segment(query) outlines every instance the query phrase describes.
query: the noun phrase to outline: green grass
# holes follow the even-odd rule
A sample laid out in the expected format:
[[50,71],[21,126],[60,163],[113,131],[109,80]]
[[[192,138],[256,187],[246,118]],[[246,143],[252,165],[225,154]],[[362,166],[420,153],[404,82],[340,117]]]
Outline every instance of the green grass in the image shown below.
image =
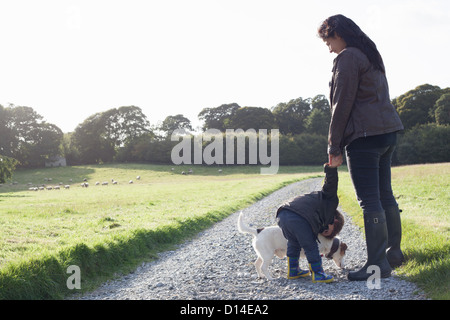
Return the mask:
[[[392,182],[393,190],[402,211],[402,248],[407,260],[406,264],[396,269],[397,273],[414,282],[425,291],[428,297],[438,300],[450,300],[450,214],[448,208],[450,201],[450,162],[441,164],[418,165],[394,167],[392,171]],[[363,227],[362,212],[357,203],[354,191],[348,173],[340,172],[339,195],[341,205],[345,211],[351,214],[353,219],[361,228]]]
[[[118,274],[130,272],[138,263],[155,258],[157,252],[165,250],[240,209],[244,208],[279,188],[295,181],[322,174],[322,167],[282,167],[277,175],[259,175],[259,167],[223,167],[220,174],[217,167],[193,167],[194,175],[180,175],[181,171],[188,171],[189,167],[176,166],[173,172],[170,166],[128,164],[87,166],[29,170],[18,170],[12,179],[19,184],[12,185],[6,184],[0,187],[0,299],[57,299],[73,292],[67,289],[66,281],[69,276],[66,272],[68,265],[78,265],[81,269],[82,290],[90,290],[100,283]],[[28,183],[39,185],[43,183],[54,185],[60,183],[71,184],[70,190],[29,191]],[[81,188],[80,183],[86,178],[90,184],[90,188]],[[95,186],[96,181],[110,181],[109,186]],[[111,179],[118,181],[119,185],[111,185]],[[52,182],[46,182],[44,178],[52,178]],[[134,180],[134,184],[128,184],[128,180]],[[141,180],[136,180],[137,175],[141,176]]]
[[[6,184],[0,187],[0,299],[58,299],[72,293],[66,286],[68,265],[80,265],[83,291],[91,289],[107,279],[132,271],[138,264],[155,258],[158,252],[169,249],[230,214],[250,204],[289,183],[313,176],[322,175],[322,167],[281,167],[277,175],[269,176],[259,175],[259,167],[238,166],[222,167],[223,172],[219,174],[216,167],[193,166],[194,175],[180,175],[181,170],[188,171],[188,166],[176,166],[173,172],[169,166],[129,164],[125,165],[104,165],[28,170],[17,170],[13,179],[18,185]],[[393,189],[402,210],[403,235],[402,247],[408,262],[396,270],[399,274],[417,283],[430,298],[448,300],[450,296],[450,249],[449,245],[450,217],[447,208],[449,201],[450,163],[441,164],[393,167]],[[340,168],[339,196],[342,208],[353,216],[353,220],[362,227],[362,214],[355,198],[354,190],[345,167]],[[43,178],[52,178],[51,184],[71,184],[70,190],[28,191],[27,183],[39,184],[46,183]],[[112,181],[119,181],[119,185],[95,186],[96,181]],[[80,184],[85,177],[90,184],[89,188],[81,188]],[[135,178],[138,174],[142,177],[138,182]],[[127,184],[132,179],[134,184]]]

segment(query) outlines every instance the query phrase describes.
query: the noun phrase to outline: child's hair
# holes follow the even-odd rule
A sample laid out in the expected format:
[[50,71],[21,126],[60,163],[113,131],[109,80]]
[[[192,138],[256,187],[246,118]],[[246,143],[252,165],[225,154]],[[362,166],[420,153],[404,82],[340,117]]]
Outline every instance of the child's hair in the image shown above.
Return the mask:
[[342,229],[345,222],[344,219],[343,215],[337,210],[335,212],[335,216],[333,232],[328,236],[325,238],[332,239],[339,234]]

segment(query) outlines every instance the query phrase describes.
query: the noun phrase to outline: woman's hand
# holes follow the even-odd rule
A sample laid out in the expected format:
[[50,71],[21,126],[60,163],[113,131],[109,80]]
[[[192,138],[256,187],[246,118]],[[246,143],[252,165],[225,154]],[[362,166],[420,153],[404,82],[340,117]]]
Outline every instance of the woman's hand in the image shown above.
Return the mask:
[[343,163],[343,155],[341,154],[336,156],[334,155],[329,154],[329,161],[328,165],[333,168],[338,167]]

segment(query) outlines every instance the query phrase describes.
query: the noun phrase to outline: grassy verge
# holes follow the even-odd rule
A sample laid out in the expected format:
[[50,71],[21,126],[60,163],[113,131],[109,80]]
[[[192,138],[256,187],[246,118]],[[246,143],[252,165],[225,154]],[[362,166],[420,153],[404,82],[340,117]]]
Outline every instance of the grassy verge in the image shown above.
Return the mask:
[[[17,171],[13,179],[17,184],[0,186],[0,299],[59,299],[73,292],[67,288],[67,268],[71,265],[80,266],[82,290],[88,290],[115,275],[133,270],[137,264],[154,258],[156,253],[167,249],[238,210],[247,206],[289,183],[321,174],[322,167],[281,167],[278,175],[260,176],[258,167],[225,167],[221,173],[214,167],[193,167],[194,174],[180,175],[181,171],[188,172],[189,167],[177,167],[172,171],[170,166],[128,164],[124,165],[104,165]],[[60,184],[70,184],[70,189],[35,191],[29,191],[28,183],[35,185],[45,184],[54,186]],[[87,189],[79,185],[85,178],[90,185]],[[98,182],[109,181],[109,186],[94,186]],[[118,185],[112,185],[112,180],[118,181]]]
[[[421,165],[394,167],[392,171],[392,182],[394,193],[402,211],[402,248],[407,260],[406,264],[397,269],[397,273],[414,282],[425,291],[428,297],[439,300],[450,300],[450,214],[448,210],[450,190],[450,163]],[[355,222],[362,228],[363,226],[362,213],[356,201],[354,190],[347,172],[340,172],[339,196],[341,205],[345,211],[351,214]]]

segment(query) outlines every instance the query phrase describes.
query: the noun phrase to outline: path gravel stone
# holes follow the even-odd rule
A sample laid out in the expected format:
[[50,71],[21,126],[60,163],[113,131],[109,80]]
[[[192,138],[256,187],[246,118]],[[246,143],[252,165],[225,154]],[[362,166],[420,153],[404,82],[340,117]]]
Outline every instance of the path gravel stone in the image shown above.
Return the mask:
[[[364,238],[359,229],[352,222],[350,217],[344,212],[346,222],[339,236],[348,246],[345,269],[338,269],[331,260],[323,259],[325,271],[336,278],[332,284],[314,284],[309,277],[296,280],[286,280],[286,259],[281,260],[274,257],[270,272],[279,278],[272,281],[258,278],[253,264],[256,259],[256,255],[251,245],[252,235],[238,233],[236,224],[239,213],[238,211],[212,227],[200,233],[194,238],[179,246],[173,251],[162,252],[157,260],[143,264],[132,273],[107,282],[94,291],[76,298],[83,300],[210,300],[360,300],[426,300],[424,293],[413,284],[395,275],[381,280],[377,289],[377,282],[349,282],[346,276],[349,271],[364,265],[366,257]],[[276,224],[275,213],[278,207],[287,200],[298,195],[321,189],[322,178],[315,178],[292,184],[277,191],[243,210],[246,223],[254,227],[262,227]],[[307,260],[301,260],[301,267],[307,268]]]

